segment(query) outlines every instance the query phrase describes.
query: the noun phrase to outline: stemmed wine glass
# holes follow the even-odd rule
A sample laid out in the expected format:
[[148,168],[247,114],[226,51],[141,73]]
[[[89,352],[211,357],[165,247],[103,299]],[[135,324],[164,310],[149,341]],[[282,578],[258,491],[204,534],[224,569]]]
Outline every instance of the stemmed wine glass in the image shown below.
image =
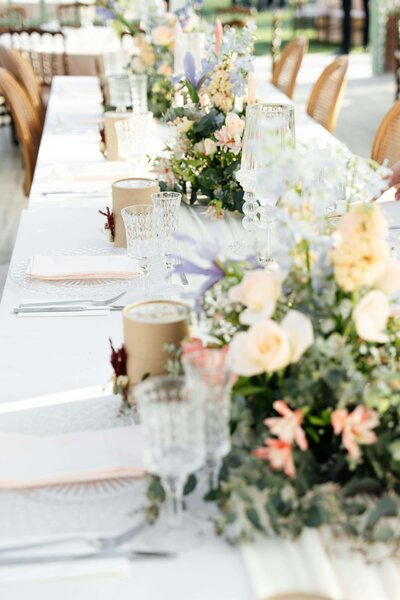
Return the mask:
[[168,191],[153,193],[151,196],[154,208],[160,212],[160,226],[161,237],[164,255],[165,265],[168,271],[171,271],[175,265],[174,255],[176,254],[175,249],[176,244],[173,235],[178,227],[178,223],[179,209],[181,204],[182,194],[175,192],[169,192]]
[[123,219],[125,227],[127,243],[127,255],[131,258],[137,260],[139,269],[144,277],[145,289],[145,293],[148,293],[148,286],[152,262],[160,255],[160,250],[158,234],[159,222],[159,216],[158,212],[154,210],[153,206],[148,204],[136,204],[138,205],[129,206],[121,210],[121,215]]
[[149,473],[160,477],[167,497],[167,518],[162,516],[148,531],[145,537],[158,548],[179,551],[194,547],[203,532],[202,524],[183,511],[183,490],[187,477],[201,468],[205,460],[205,443],[203,397],[198,387],[192,388],[190,382],[185,381],[185,377],[157,376],[146,380],[137,385],[134,392],[138,406],[143,434],[145,467]]
[[264,183],[268,180],[268,169],[273,169],[274,158],[286,147],[295,145],[294,109],[292,105],[282,104],[259,103],[247,106],[245,127],[243,139],[241,166],[236,176],[244,190],[244,200],[243,211],[245,215],[242,222],[244,229],[249,232],[254,233],[261,230],[261,246],[258,253],[260,262],[269,262],[271,257],[272,239],[274,224],[274,209],[277,199],[266,196]]
[[[286,104],[274,104],[267,103],[256,105],[256,133],[254,141],[254,148],[256,169],[254,190],[257,196],[259,204],[259,227],[261,236],[258,256],[260,263],[269,264],[274,262],[272,254],[275,223],[275,212],[276,204],[279,199],[268,181],[274,165],[274,161],[284,149],[295,146],[295,133],[294,106]],[[251,106],[250,110],[255,107]]]
[[196,386],[203,389],[204,395],[205,428],[206,450],[206,463],[209,485],[210,490],[218,489],[219,475],[223,459],[230,452],[230,430],[229,426],[230,416],[230,397],[233,381],[233,375],[229,367],[226,349],[216,349],[206,348],[201,350],[186,354],[181,358],[186,377],[192,387]]

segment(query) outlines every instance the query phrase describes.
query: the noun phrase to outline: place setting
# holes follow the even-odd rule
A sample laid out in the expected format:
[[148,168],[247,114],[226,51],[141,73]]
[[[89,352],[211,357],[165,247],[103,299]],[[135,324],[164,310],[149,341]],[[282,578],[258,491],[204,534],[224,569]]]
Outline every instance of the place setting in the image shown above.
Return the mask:
[[[37,22],[18,7],[0,7],[0,87],[0,150],[7,158],[0,162],[1,261],[4,254],[10,266],[0,270],[0,357],[0,516],[0,590],[8,599],[70,597],[166,600],[398,600],[400,586],[399,527],[400,505],[400,247],[399,243],[400,111],[396,101],[387,112],[387,81],[378,75],[384,40],[393,39],[395,24],[365,5],[355,21],[344,7],[319,6],[316,17],[310,4],[276,6],[130,0],[123,4],[99,0],[86,17],[82,3],[52,7],[42,1]],[[342,48],[331,46],[340,32]],[[359,98],[374,97],[367,107]],[[350,54],[351,42],[361,50]]]

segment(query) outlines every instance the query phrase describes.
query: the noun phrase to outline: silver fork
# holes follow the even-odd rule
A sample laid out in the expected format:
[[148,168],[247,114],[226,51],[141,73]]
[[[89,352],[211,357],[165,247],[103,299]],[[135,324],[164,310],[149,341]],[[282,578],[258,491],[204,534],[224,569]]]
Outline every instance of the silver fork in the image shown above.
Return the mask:
[[47,196],[83,196],[87,195],[88,196],[101,195],[110,189],[110,185],[106,186],[108,187],[93,189],[71,190],[60,190],[39,192],[39,195],[46,197]]
[[41,307],[66,306],[80,305],[84,304],[90,306],[98,306],[96,307],[108,306],[112,304],[118,300],[127,293],[125,291],[111,298],[104,300],[93,300],[93,299],[54,301],[49,301],[45,302],[37,301],[39,302],[21,303],[19,306],[20,309],[27,308]]
[[41,541],[22,544],[18,544],[5,547],[0,547],[0,554],[3,554],[41,548],[69,543],[85,542],[92,547],[101,550],[107,550],[115,548],[127,542],[142,531],[147,525],[147,520],[141,522],[119,534],[111,536],[68,535],[61,536],[58,538],[51,538]]

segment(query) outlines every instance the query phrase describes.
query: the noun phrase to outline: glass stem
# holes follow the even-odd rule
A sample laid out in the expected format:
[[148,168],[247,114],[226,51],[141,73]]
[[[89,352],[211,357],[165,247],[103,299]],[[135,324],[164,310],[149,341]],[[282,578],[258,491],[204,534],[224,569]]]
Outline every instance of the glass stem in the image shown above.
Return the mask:
[[183,516],[183,494],[184,482],[182,479],[174,477],[167,477],[162,481],[167,497],[168,522],[171,527],[181,527]]
[[208,473],[208,477],[209,487],[210,491],[218,489],[219,483],[219,475],[221,467],[222,461],[213,457],[208,457],[206,463]]

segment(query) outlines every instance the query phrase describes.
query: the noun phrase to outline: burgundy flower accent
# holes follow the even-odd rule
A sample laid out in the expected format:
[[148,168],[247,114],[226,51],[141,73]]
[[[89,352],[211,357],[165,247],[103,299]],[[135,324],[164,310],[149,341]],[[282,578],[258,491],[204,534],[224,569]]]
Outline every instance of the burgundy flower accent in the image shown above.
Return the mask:
[[105,229],[110,231],[110,236],[112,241],[114,241],[115,237],[115,221],[113,212],[110,211],[109,207],[106,207],[106,212],[99,210],[100,214],[106,217],[107,221],[105,225]]
[[116,377],[123,376],[127,376],[127,353],[123,344],[120,348],[116,350],[113,345],[111,339],[109,339],[111,348],[111,357],[110,361],[114,371]]

